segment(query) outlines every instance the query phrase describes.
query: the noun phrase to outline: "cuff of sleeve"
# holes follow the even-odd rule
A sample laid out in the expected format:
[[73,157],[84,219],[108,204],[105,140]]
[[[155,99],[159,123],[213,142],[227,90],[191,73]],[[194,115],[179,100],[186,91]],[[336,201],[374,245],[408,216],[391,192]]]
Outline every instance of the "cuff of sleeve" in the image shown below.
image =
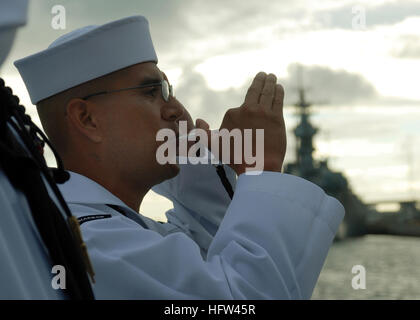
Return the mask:
[[[269,193],[287,200],[298,203],[303,207],[308,209],[329,225],[334,235],[344,216],[345,210],[341,203],[336,199],[327,195],[324,190],[315,184],[307,180],[297,176],[276,172],[264,171],[258,175],[249,175],[243,174],[239,175],[236,185],[235,195],[248,191]],[[323,206],[327,206],[326,210],[318,210]]]

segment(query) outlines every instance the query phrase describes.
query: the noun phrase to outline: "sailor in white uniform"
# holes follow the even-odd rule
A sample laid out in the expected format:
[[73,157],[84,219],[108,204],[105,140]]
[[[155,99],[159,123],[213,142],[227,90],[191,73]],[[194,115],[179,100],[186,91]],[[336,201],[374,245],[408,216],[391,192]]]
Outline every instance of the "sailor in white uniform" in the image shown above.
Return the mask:
[[[325,194],[321,188],[301,178],[281,173],[285,147],[285,126],[270,126],[265,115],[260,117],[266,132],[278,133],[278,138],[267,143],[279,143],[278,161],[265,163],[264,171],[258,175],[246,175],[241,166],[224,166],[235,193],[231,201],[212,165],[160,165],[156,163],[156,132],[161,127],[176,128],[175,124],[184,119],[191,123],[189,115],[168,89],[166,76],[156,67],[157,59],[151,39],[147,20],[141,16],[134,16],[99,26],[91,26],[74,31],[56,40],[48,49],[15,62],[37,109],[45,130],[60,153],[71,177],[60,189],[73,214],[78,218],[95,272],[94,292],[97,299],[309,299],[312,293],[335,234],[344,215],[344,208],[337,200]],[[272,102],[264,106],[282,118],[283,93],[272,75],[258,74],[246,98],[252,108],[255,92]],[[168,223],[159,223],[137,213],[143,196],[151,188],[173,201],[174,208],[167,213]],[[239,125],[253,124],[256,118],[244,116],[243,109],[237,108],[222,123],[229,127],[232,117],[243,117]],[[152,78],[158,90],[151,92],[139,87],[148,78]]]
[[[61,290],[54,290],[50,283],[55,274],[51,272],[53,267],[46,247],[32,215],[30,206],[26,195],[12,184],[3,167],[0,167],[0,300],[9,299],[62,299],[66,298],[65,292]],[[1,0],[0,5],[0,66],[6,58],[12,46],[19,27],[26,25],[28,0]],[[15,133],[9,126],[10,134]],[[2,109],[7,106],[1,104]],[[0,157],[5,157],[2,153]]]

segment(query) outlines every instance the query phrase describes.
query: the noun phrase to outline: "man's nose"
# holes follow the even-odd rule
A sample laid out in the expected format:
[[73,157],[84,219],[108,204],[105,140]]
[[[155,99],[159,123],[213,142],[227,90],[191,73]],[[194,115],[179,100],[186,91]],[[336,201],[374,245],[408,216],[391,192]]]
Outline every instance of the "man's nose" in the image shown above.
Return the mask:
[[165,120],[170,121],[176,121],[180,119],[183,116],[184,112],[184,108],[182,104],[174,97],[170,97],[169,101],[165,103],[162,109],[162,116]]

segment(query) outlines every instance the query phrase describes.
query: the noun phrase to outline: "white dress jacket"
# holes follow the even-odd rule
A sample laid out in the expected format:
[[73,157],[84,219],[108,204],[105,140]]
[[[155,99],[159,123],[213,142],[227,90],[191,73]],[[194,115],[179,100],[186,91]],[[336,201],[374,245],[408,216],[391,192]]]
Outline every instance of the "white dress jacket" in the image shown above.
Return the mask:
[[312,293],[337,229],[344,216],[344,208],[337,200],[329,196],[318,186],[299,177],[281,173],[267,172],[255,176],[242,174],[237,178],[232,169],[226,166],[228,178],[235,187],[234,198],[230,200],[212,165],[182,165],[179,175],[157,186],[153,190],[172,200],[174,207],[166,213],[169,223],[160,223],[141,215],[129,208],[119,199],[97,183],[72,171],[70,180],[59,187],[72,212],[79,220],[83,236],[96,274],[93,289],[97,299],[309,299]]

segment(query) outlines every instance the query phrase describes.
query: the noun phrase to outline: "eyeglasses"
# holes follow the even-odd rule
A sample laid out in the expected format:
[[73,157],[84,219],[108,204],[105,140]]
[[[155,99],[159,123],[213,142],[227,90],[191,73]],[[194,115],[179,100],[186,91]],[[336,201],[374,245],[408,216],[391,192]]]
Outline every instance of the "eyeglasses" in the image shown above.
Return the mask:
[[167,102],[169,101],[170,97],[174,97],[172,85],[169,84],[167,80],[161,80],[163,81],[143,85],[134,87],[120,89],[108,91],[104,91],[96,93],[90,94],[84,97],[81,99],[86,100],[94,96],[118,92],[129,90],[145,88],[150,87],[161,86],[161,91],[162,97],[166,103]]

